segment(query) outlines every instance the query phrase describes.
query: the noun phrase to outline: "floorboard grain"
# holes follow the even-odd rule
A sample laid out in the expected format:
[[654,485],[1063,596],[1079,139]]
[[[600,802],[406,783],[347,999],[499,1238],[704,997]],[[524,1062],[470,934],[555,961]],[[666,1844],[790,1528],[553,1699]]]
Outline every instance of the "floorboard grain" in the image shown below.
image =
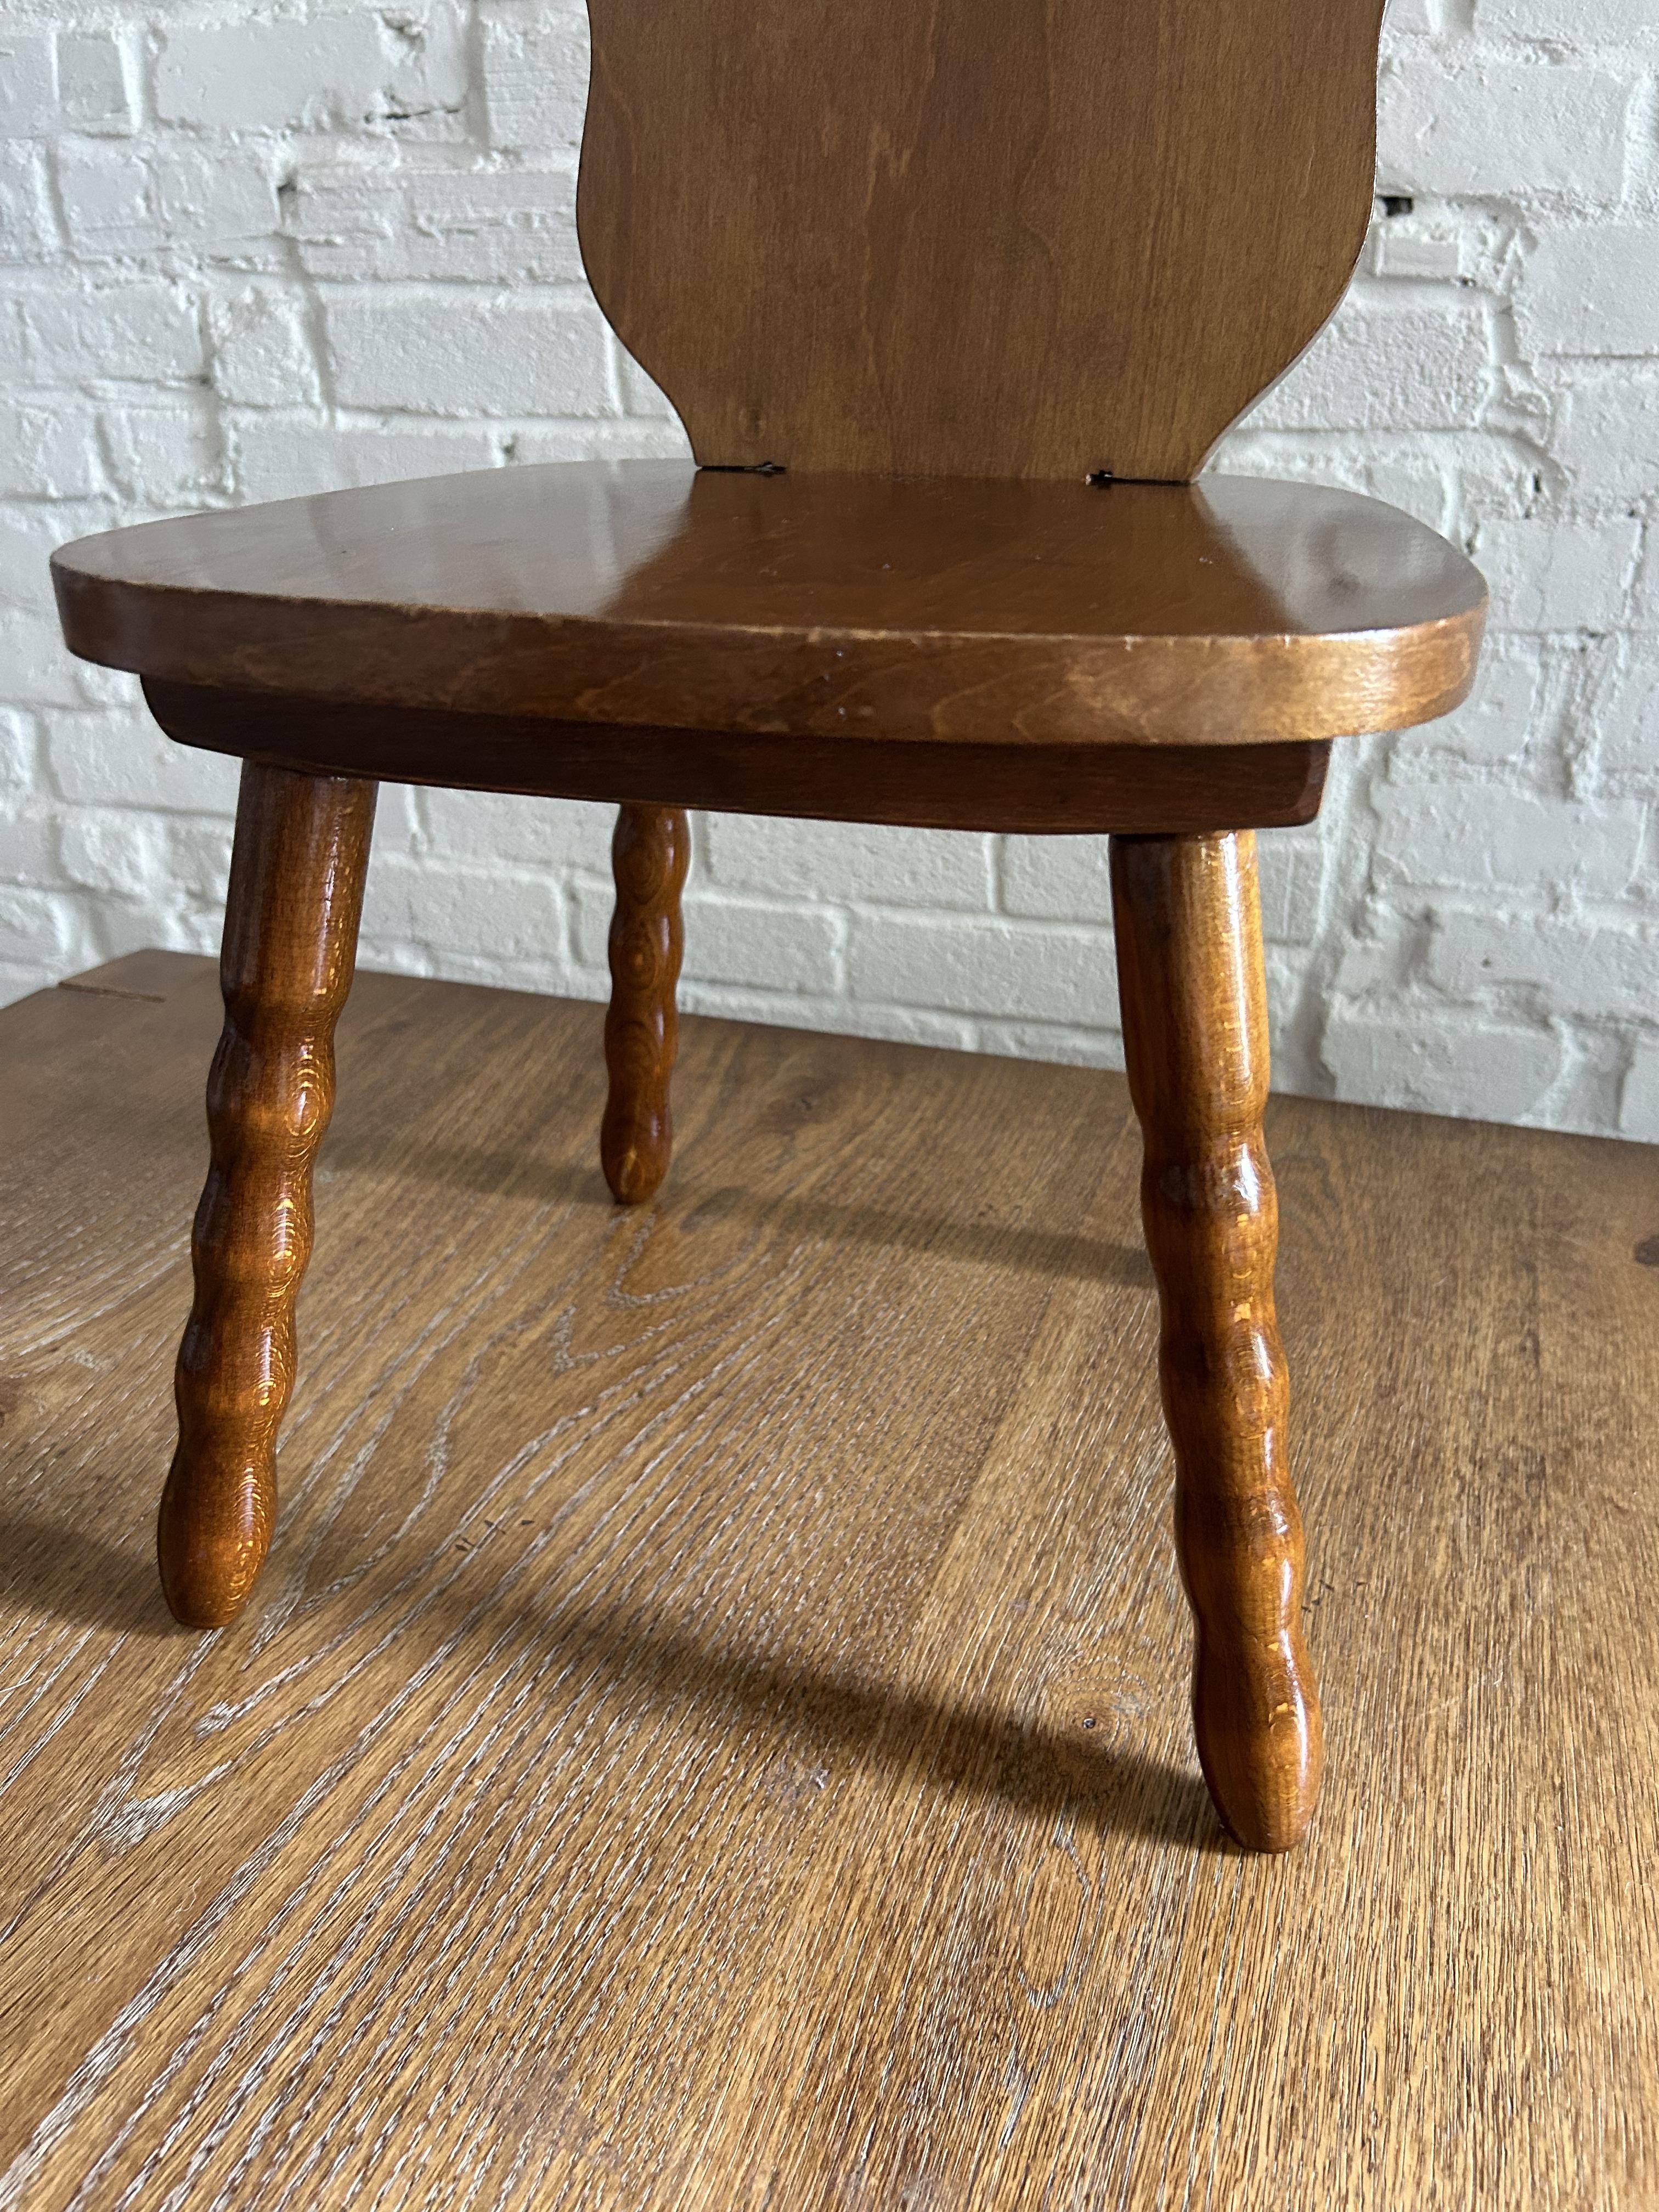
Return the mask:
[[695,1019],[684,1025],[674,1171],[653,1207],[615,1209],[596,1158],[605,1074],[598,1007],[364,975],[339,1031],[340,1107],[324,1152],[276,1547],[246,1619],[209,1637],[171,1626],[150,1556],[218,1000],[209,963],[146,953],[0,1015],[5,1240],[0,1250],[0,2206],[799,2208],[1619,2208],[1659,2203],[1659,1917],[1650,1869],[1659,1819],[1659,1270],[1635,1256],[1659,1226],[1655,1150],[1282,1099],[1267,1123],[1285,1215],[1279,1303],[1293,1380],[1293,1468],[1310,1525],[1309,1638],[1328,1704],[1328,1780],[1308,1845],[1286,1862],[1249,1860],[1222,1839],[1199,1780],[1184,1705],[1188,1634],[1168,1534],[1169,1459],[1156,1407],[1154,1300],[1135,1213],[1139,1140],[1117,1077]]

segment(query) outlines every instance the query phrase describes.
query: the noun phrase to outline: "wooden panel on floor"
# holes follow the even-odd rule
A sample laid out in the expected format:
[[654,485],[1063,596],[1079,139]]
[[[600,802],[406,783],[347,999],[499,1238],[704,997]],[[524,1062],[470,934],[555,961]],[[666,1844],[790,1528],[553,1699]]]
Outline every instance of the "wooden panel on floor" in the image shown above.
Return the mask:
[[210,963],[142,954],[0,1016],[6,1133],[0,1504],[9,1590],[0,1635],[0,2205],[746,2207],[1602,2208],[1659,2202],[1659,1917],[1650,1867],[1659,1822],[1659,1270],[1636,1254],[1659,1230],[1659,1152],[1283,1099],[1268,1119],[1285,1216],[1280,1289],[1310,1561],[1308,1633],[1326,1696],[1330,1765],[1309,1844],[1285,1862],[1249,1860],[1222,1840],[1198,1779],[1186,1711],[1188,1626],[1173,1561],[1133,1120],[1116,1076],[695,1019],[684,1024],[673,1173],[652,1209],[613,1208],[596,1157],[605,1076],[599,1007],[364,975],[339,1031],[340,1108],[324,1155],[276,1547],[246,1619],[210,1637],[173,1628],[155,1586],[151,1521],[171,1443],[170,1361],[188,1298],[187,1230],[205,1158],[201,1090],[219,1016]]

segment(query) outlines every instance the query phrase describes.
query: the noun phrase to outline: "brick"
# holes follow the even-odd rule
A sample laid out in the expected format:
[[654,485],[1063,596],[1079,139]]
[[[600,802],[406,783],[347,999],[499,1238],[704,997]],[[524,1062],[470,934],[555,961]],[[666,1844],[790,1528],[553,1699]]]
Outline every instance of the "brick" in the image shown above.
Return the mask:
[[1249,418],[1253,428],[1352,429],[1465,428],[1481,413],[1492,380],[1486,323],[1475,307],[1386,307],[1352,299],[1280,384],[1260,403]]
[[269,171],[270,154],[263,149],[172,142],[152,147],[130,143],[68,143],[60,149],[58,163],[58,185],[73,248],[83,258],[126,258],[175,251],[183,246],[218,248],[274,234],[276,227],[277,202]]
[[1522,349],[1528,355],[1579,356],[1659,356],[1659,287],[1653,274],[1659,266],[1659,225],[1583,224],[1549,229],[1523,259],[1514,293],[1516,327]]
[[1467,233],[1447,223],[1393,217],[1376,227],[1373,239],[1373,264],[1378,276],[1414,281],[1449,282],[1465,274],[1469,259]]
[[11,140],[33,136],[46,136],[57,129],[58,118],[55,66],[52,43],[49,38],[0,29],[0,139]]
[[484,866],[504,864],[517,866],[585,870],[596,876],[608,874],[611,842],[616,817],[615,807],[593,802],[544,799],[521,796],[433,790],[422,794],[421,805],[435,854]]
[[41,262],[55,253],[58,243],[56,226],[52,214],[45,154],[39,146],[0,141],[0,264],[16,265]]
[[989,910],[990,876],[987,840],[977,834],[943,831],[919,832],[881,827],[714,814],[706,819],[710,883],[737,890],[891,906]]
[[[85,950],[86,939],[76,906],[60,892],[0,885],[0,962],[31,969],[43,963],[52,977],[75,972],[78,954]],[[83,957],[77,964],[93,964]]]
[[142,897],[165,878],[165,836],[161,818],[146,815],[75,810],[64,817],[60,844],[64,873],[71,883],[131,897]]
[[542,150],[579,146],[586,105],[588,70],[588,33],[585,11],[568,8],[527,19],[523,10],[486,5],[483,24],[483,82],[490,143],[500,148]]
[[556,295],[541,299],[511,295],[376,295],[366,290],[331,295],[326,306],[326,327],[338,397],[349,405],[435,414],[598,415],[611,407],[605,327],[595,308]]
[[116,39],[109,34],[58,34],[57,40],[57,73],[60,104],[64,122],[76,131],[96,133],[125,134],[132,126],[132,100],[123,49]]
[[33,718],[15,710],[0,710],[0,786],[16,794],[39,787],[38,764],[39,751]]
[[375,177],[365,175],[361,167],[338,166],[301,170],[288,228],[307,271],[321,278],[352,280],[366,277],[496,283],[586,283],[574,226],[574,169],[463,169]]
[[1509,63],[1482,52],[1468,64],[1450,70],[1438,57],[1401,59],[1385,72],[1379,87],[1379,177],[1386,189],[1443,196],[1553,192],[1615,202],[1623,185],[1627,114],[1636,90],[1632,79],[1609,70],[1547,61]]
[[1581,498],[1626,503],[1659,495],[1659,362],[1646,371],[1630,362],[1612,366],[1575,364],[1557,396],[1549,442],[1551,454]]
[[1535,1109],[1561,1072],[1561,1043],[1549,1030],[1431,1014],[1414,1009],[1395,1012],[1338,1006],[1327,1024],[1321,1050],[1339,1098],[1480,1119],[1515,1122]]
[[277,228],[277,204],[269,150],[256,145],[234,149],[175,143],[157,149],[154,167],[161,209],[170,244],[223,250],[238,243],[273,236]]
[[1086,1029],[1116,1027],[1118,1019],[1112,940],[1103,932],[997,920],[922,918],[885,914],[854,917],[849,933],[848,981],[853,997],[870,1002],[914,1002],[969,1014],[1006,1015],[1016,1012],[1028,1018]]
[[1659,534],[1650,523],[1646,532],[1644,556],[1637,571],[1628,617],[1633,629],[1648,632],[1659,631]]
[[528,875],[417,864],[398,857],[383,855],[370,867],[365,898],[365,929],[374,938],[436,946],[489,959],[542,963],[559,957],[565,936],[562,906],[558,887],[548,879]]
[[46,603],[49,586],[42,577],[41,604],[37,606],[0,606],[0,669],[3,670],[7,694],[12,703],[29,707],[79,706],[85,702],[76,665],[63,643],[58,623]]
[[94,496],[104,488],[104,475],[95,435],[95,414],[91,407],[15,405],[0,410],[0,494],[58,501]]
[[228,493],[228,465],[218,424],[200,395],[192,392],[188,404],[170,407],[106,407],[100,410],[101,436],[111,476],[125,495],[142,506],[167,507],[183,501],[200,506],[212,495]]
[[227,131],[362,126],[464,105],[466,91],[464,45],[458,11],[448,6],[401,9],[396,19],[368,10],[283,21],[174,29],[163,34],[155,71],[155,100],[161,119]]
[[473,425],[434,425],[428,429],[383,425],[317,425],[307,418],[265,416],[234,420],[229,433],[237,496],[248,502],[308,495],[360,485],[400,481],[492,465],[499,459],[498,447],[485,429]]
[[1001,906],[1007,914],[1024,917],[1093,923],[1110,927],[1112,917],[1108,840],[1103,836],[1042,837],[1010,835],[1002,839]]
[[57,161],[58,187],[70,240],[76,252],[82,256],[137,255],[163,246],[167,239],[149,156],[139,148],[77,144],[71,141],[60,148]]
[[1325,874],[1326,848],[1317,834],[1265,831],[1257,839],[1263,938],[1270,944],[1303,945],[1313,942],[1319,925]]
[[1588,1019],[1644,1020],[1659,1012],[1654,985],[1659,971],[1659,930],[1632,927],[1622,919],[1518,916],[1482,910],[1450,909],[1437,915],[1425,965],[1429,980],[1451,997],[1477,1002],[1495,988],[1530,993],[1540,1015],[1559,1006]]
[[1628,600],[1640,539],[1640,526],[1633,517],[1624,515],[1596,520],[1540,517],[1524,519],[1496,518],[1480,523],[1473,555],[1486,576],[1492,596],[1492,624],[1495,629],[1537,630],[1606,629],[1617,624]]
[[1638,650],[1627,665],[1619,671],[1607,695],[1596,702],[1596,722],[1601,739],[1600,764],[1602,773],[1617,776],[1639,775],[1650,779],[1659,777],[1659,653],[1650,648]]
[[1382,821],[1375,852],[1375,875],[1379,886],[1498,888],[1540,891],[1571,890],[1585,897],[1617,899],[1625,892],[1637,869],[1644,832],[1647,809],[1635,799],[1584,802],[1459,782],[1451,786],[1416,785],[1386,788],[1375,794]]
[[[740,901],[699,894],[686,896],[684,908],[686,933],[685,974],[696,981],[823,996],[839,989],[838,933],[832,917],[822,912],[754,899]],[[601,915],[607,932],[611,901],[608,892],[597,901],[585,896],[581,903],[584,957],[604,939],[596,925]]]
[[201,320],[196,301],[182,287],[137,282],[129,285],[28,299],[23,311],[23,362],[27,378],[38,385],[76,386],[106,381],[162,382],[201,376],[205,367]]
[[25,799],[20,803],[0,805],[0,879],[15,885],[33,884],[52,889],[58,880],[57,843],[50,815],[39,803]]
[[1542,679],[1541,659],[1535,645],[1493,637],[1483,649],[1474,692],[1468,701],[1448,717],[1409,733],[1404,743],[1413,750],[1430,744],[1471,764],[1486,765],[1519,759],[1526,747]]
[[54,783],[64,799],[73,803],[231,815],[235,806],[240,763],[233,758],[177,744],[165,738],[137,702],[125,711],[53,713],[46,717],[46,751]]
[[306,303],[285,289],[263,285],[219,296],[210,308],[211,372],[215,389],[226,399],[249,406],[295,406],[319,400],[319,381],[310,338]]

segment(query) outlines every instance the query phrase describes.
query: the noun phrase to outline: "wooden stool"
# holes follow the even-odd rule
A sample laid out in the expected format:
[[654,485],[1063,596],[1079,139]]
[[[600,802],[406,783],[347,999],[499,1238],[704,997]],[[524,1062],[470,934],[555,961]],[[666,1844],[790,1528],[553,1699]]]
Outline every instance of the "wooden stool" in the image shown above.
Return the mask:
[[592,284],[619,336],[678,405],[700,464],[553,465],[377,488],[144,526],[79,543],[55,556],[64,635],[76,653],[140,673],[155,719],[174,739],[245,757],[222,963],[227,1022],[208,1084],[212,1164],[194,1228],[195,1301],[176,1370],[180,1439],[160,1509],[161,1576],[180,1621],[224,1624],[245,1606],[271,1539],[276,1436],[295,1373],[294,1300],[312,1243],[311,1169],[332,1103],[332,1031],[350,982],[377,779],[619,801],[603,1165],[619,1201],[649,1200],[667,1168],[687,806],[1024,833],[1109,831],[1126,1059],[1146,1142],[1144,1221],[1163,1304],[1162,1387],[1176,1462],[1176,1543],[1197,1625],[1194,1711],[1201,1762],[1223,1820],[1243,1844],[1283,1850],[1304,1832],[1321,1775],[1320,1710],[1301,1635],[1302,1537],[1285,1460],[1286,1370],[1274,1320],[1275,1195],[1261,1130],[1268,1061],[1253,831],[1315,817],[1332,739],[1437,717],[1468,693],[1484,617],[1485,586],[1462,556],[1399,512],[1332,489],[1194,477],[1224,428],[1297,356],[1337,304],[1366,233],[1380,0],[963,0],[948,11],[833,0],[659,0],[647,14],[592,0],[593,60],[578,220]]

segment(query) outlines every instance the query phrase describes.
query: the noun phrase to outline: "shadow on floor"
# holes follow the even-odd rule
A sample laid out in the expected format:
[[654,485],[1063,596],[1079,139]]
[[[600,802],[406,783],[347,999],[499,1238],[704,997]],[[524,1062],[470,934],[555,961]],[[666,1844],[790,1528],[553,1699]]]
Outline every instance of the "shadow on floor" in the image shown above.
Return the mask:
[[[659,1210],[671,1214],[683,1231],[733,1218],[787,1235],[930,1254],[944,1259],[1026,1270],[1055,1279],[1106,1281],[1150,1291],[1154,1283],[1144,1249],[1064,1232],[1046,1231],[907,1209],[902,1212],[842,1205],[818,1199],[765,1196],[731,1185],[702,1194],[666,1185]],[[331,1138],[322,1158],[325,1166],[356,1175],[412,1180],[487,1195],[512,1194],[539,1201],[586,1205],[617,1212],[599,1170],[548,1161],[513,1151],[409,1144],[393,1152],[372,1138]]]
[[[805,1804],[827,1784],[842,1759],[939,1790],[1000,1801],[1026,1813],[1058,1819],[1068,1814],[1103,1833],[1116,1833],[1230,1856],[1239,1853],[1220,1826],[1199,1774],[1138,1748],[1128,1739],[1138,1724],[1110,1696],[1073,1696],[1062,1679],[1054,1707],[1029,1718],[969,1697],[957,1701],[806,1661],[772,1660],[711,1643],[678,1626],[608,1622],[588,1615],[550,1620],[535,1606],[520,1608],[520,1626],[546,1642],[549,1675],[592,1686],[623,1706],[610,1724],[620,1729],[660,1724],[665,1714],[691,1705],[701,1726],[728,1743],[757,1730],[774,1740],[776,1757],[760,1786]],[[474,1627],[498,1637],[505,1623],[493,1607],[457,1624],[458,1638]]]
[[0,1507],[0,1601],[36,1612],[71,1626],[156,1638],[179,1633],[161,1596],[148,1528],[141,1548],[137,1542],[119,1546],[90,1532],[39,1513]]
[[[1079,1817],[1097,1830],[1231,1855],[1199,1776],[1127,1743],[1127,1725],[1109,1697],[1064,1698],[1064,1725],[1040,1715],[1030,1721],[970,1698],[958,1703],[810,1662],[768,1660],[708,1642],[679,1627],[548,1617],[535,1606],[518,1607],[520,1628],[545,1641],[548,1677],[592,1686],[623,1705],[612,1727],[652,1727],[689,1704],[696,1716],[688,1724],[741,1735],[757,1729],[773,1740],[775,1754],[759,1786],[805,1806],[830,1782],[836,1762],[847,1759],[939,1790],[1001,1801],[1031,1814]],[[0,1599],[70,1625],[148,1638],[185,1635],[165,1610],[148,1544],[141,1553],[39,1514],[0,1510]],[[498,1638],[506,1625],[508,1606],[474,1607],[450,1632],[455,1644],[476,1629]],[[316,1635],[325,1632],[318,1613],[301,1613]]]

